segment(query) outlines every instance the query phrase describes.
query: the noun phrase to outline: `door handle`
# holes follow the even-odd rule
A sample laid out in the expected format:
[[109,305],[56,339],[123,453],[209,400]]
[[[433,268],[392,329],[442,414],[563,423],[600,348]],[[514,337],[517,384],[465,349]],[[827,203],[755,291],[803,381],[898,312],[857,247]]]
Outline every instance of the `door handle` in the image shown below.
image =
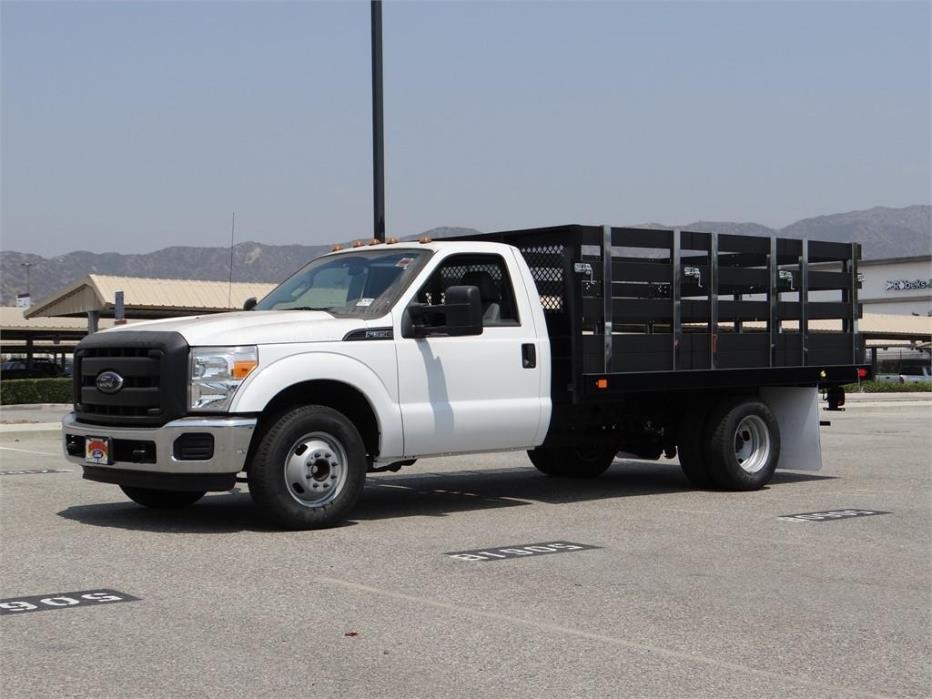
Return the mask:
[[527,369],[528,368],[536,368],[536,346],[532,343],[524,343],[522,346],[522,367]]

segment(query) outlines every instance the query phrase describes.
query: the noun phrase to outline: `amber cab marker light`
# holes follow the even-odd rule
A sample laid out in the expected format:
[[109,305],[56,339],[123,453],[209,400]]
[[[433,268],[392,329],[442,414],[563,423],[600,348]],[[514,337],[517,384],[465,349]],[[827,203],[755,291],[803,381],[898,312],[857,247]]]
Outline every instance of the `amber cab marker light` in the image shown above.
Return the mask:
[[336,252],[341,250],[345,247],[341,244],[334,244],[331,249],[331,252]]
[[421,244],[426,244],[431,242],[432,241],[431,237],[427,236],[423,236],[417,241]]
[[599,389],[607,389],[608,387],[608,382],[606,378],[601,378],[596,380],[596,387]]
[[387,239],[386,244],[395,244],[399,242],[397,237],[391,237]]
[[353,248],[357,248],[365,246],[365,242],[361,240],[357,240],[353,242],[352,246]]
[[369,241],[369,245],[372,246],[381,244],[381,242],[383,242],[376,238],[374,238]]

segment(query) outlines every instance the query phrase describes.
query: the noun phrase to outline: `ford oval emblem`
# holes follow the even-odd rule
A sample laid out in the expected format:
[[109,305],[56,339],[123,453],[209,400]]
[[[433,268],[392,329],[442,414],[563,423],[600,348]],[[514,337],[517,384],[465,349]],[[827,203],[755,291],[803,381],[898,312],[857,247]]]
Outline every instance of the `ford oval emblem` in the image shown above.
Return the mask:
[[95,384],[98,390],[104,393],[111,394],[118,392],[123,387],[124,381],[123,377],[113,371],[102,371],[97,377]]

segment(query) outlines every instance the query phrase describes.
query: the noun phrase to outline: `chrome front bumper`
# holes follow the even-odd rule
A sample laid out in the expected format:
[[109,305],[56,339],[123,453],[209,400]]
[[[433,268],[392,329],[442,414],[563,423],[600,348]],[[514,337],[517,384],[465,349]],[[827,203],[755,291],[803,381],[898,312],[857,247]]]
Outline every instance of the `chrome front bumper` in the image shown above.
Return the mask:
[[[76,422],[73,412],[62,419],[63,445],[66,458],[73,463],[89,466],[96,470],[131,471],[159,474],[235,474],[244,470],[246,457],[257,422],[256,417],[187,417],[172,421],[161,427],[154,428],[102,426]],[[140,463],[125,460],[117,461],[110,465],[88,464],[83,456],[68,454],[68,436],[89,437],[109,437],[111,441],[122,440],[133,442],[152,442],[155,446],[155,463]],[[206,460],[179,460],[173,455],[175,439],[187,433],[212,434],[214,441],[213,456]]]

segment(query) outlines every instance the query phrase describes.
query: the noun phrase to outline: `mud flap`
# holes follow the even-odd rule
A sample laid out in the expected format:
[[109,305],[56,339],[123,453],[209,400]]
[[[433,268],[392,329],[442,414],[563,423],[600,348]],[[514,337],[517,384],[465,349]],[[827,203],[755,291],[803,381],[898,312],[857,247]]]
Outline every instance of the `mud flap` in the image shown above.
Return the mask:
[[767,404],[778,421],[781,439],[781,451],[777,469],[820,470],[822,466],[820,431],[819,395],[816,387],[767,387],[760,390],[761,399]]

